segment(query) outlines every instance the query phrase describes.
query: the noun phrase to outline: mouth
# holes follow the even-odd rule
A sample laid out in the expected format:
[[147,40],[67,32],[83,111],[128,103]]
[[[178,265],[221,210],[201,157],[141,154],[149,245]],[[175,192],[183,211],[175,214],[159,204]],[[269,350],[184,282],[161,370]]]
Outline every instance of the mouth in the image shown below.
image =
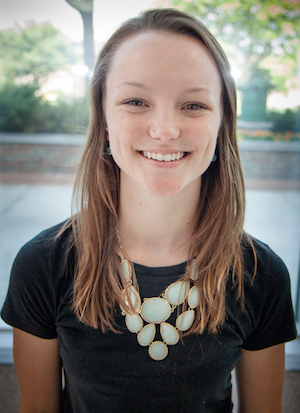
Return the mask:
[[144,151],[140,151],[140,154],[149,159],[151,159],[163,162],[170,162],[182,159],[184,157],[189,153],[185,152],[176,152],[165,154],[164,154],[157,152]]

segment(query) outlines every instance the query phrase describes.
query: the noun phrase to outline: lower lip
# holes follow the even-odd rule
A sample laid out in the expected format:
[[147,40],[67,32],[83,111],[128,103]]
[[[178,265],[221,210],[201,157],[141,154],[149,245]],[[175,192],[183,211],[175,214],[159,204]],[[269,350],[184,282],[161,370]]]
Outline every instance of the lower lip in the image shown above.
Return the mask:
[[151,164],[156,167],[165,168],[170,168],[175,167],[180,163],[187,157],[188,157],[189,153],[187,154],[182,158],[178,160],[170,161],[158,161],[151,158],[150,159],[146,157],[139,152],[138,152],[140,156]]

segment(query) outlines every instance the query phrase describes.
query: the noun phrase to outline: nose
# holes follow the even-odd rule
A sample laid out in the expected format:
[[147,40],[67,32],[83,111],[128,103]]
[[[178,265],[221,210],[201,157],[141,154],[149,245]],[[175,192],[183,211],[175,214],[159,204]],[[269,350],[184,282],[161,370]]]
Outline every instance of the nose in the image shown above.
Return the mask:
[[153,114],[153,118],[149,128],[149,133],[152,138],[160,140],[162,142],[166,142],[177,139],[180,135],[180,129],[179,122],[176,116],[172,111],[168,111],[164,110],[165,111],[157,111]]

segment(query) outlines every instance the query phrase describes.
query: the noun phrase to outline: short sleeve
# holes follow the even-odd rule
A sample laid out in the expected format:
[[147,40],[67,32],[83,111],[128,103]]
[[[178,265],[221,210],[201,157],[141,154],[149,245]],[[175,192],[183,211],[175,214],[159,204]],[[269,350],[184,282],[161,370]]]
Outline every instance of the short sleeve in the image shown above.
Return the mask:
[[45,247],[42,239],[36,238],[24,246],[20,251],[17,256],[12,267],[9,287],[6,299],[1,314],[1,316],[6,323],[14,327],[42,338],[50,339],[56,337],[55,318],[55,308],[54,289],[52,283],[49,267],[48,253]]
[[242,347],[248,350],[258,350],[293,340],[297,337],[297,334],[291,296],[289,273],[283,261],[272,251],[266,246],[257,249],[257,255],[258,263],[257,274],[249,290],[250,299],[246,310],[251,317],[253,326],[252,330],[248,336],[244,341]]

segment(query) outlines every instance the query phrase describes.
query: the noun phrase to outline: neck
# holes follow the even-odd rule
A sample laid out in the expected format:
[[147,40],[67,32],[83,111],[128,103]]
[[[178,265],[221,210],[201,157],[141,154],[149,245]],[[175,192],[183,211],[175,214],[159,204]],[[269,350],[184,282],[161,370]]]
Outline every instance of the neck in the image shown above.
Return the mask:
[[154,267],[175,265],[185,261],[189,258],[189,248],[199,202],[200,190],[200,180],[195,181],[181,191],[180,193],[170,197],[165,197],[153,195],[142,188],[137,189],[137,186],[130,183],[123,184],[121,176],[121,182],[119,216],[119,228],[122,245],[131,261],[137,263],[147,266]]

